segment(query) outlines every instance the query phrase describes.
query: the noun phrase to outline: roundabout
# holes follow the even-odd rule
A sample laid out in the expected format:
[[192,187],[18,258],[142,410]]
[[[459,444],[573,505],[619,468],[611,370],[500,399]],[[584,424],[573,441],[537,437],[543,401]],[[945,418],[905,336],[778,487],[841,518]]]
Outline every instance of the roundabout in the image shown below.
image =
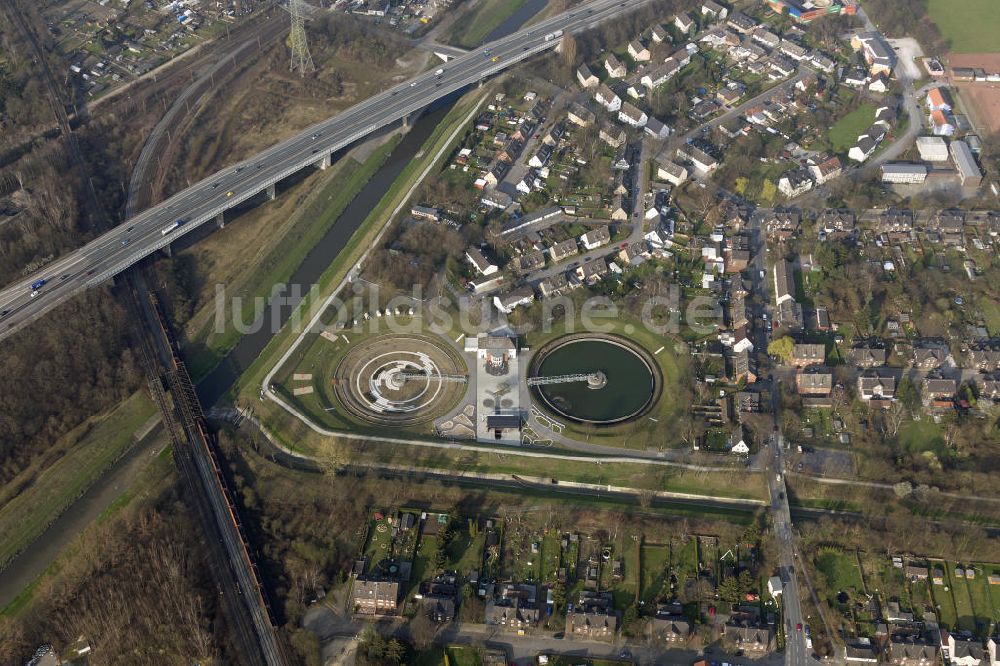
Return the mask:
[[662,380],[656,363],[645,349],[630,340],[611,335],[581,334],[558,338],[540,349],[533,358],[528,381],[533,396],[548,412],[575,422],[601,426],[621,423],[632,420],[647,412],[658,399],[662,390]]
[[464,394],[468,382],[466,365],[457,353],[431,337],[412,335],[383,335],[358,343],[346,353],[337,365],[331,382],[335,398],[350,414],[368,423],[379,425],[404,426],[422,423],[440,417],[453,407]]

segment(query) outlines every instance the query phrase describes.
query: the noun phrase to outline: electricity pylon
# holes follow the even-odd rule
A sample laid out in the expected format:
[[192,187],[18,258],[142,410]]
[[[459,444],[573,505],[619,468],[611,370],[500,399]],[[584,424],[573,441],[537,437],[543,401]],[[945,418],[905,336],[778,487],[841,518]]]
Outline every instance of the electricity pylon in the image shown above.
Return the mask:
[[308,46],[304,24],[305,18],[303,4],[304,0],[289,0],[289,11],[291,19],[291,29],[289,39],[290,53],[290,71],[298,70],[301,76],[314,70],[314,64]]

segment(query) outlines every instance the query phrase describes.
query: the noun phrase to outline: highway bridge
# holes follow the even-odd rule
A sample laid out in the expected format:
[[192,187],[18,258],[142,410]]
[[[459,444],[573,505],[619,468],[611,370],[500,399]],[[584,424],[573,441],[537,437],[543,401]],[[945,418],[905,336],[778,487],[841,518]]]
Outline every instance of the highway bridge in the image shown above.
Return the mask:
[[0,291],[0,338],[3,338],[77,292],[101,284],[152,253],[168,247],[181,236],[207,222],[222,224],[224,212],[256,197],[262,200],[275,197],[275,185],[306,168],[327,168],[333,153],[384,127],[403,120],[437,100],[469,86],[559,44],[561,31],[568,33],[585,31],[608,19],[641,6],[647,0],[595,0],[474,50],[376,95],[327,120],[240,163],[225,168],[135,216],[77,250],[45,266],[35,274]]

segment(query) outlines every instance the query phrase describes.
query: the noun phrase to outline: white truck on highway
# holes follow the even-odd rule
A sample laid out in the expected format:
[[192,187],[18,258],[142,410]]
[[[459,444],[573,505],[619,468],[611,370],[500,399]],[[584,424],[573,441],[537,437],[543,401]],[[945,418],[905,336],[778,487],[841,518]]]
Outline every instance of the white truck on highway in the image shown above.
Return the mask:
[[186,220],[179,218],[168,226],[161,230],[161,235],[165,236],[184,224]]
[[563,35],[563,30],[559,29],[551,33],[545,34],[544,41],[548,42],[560,37]]

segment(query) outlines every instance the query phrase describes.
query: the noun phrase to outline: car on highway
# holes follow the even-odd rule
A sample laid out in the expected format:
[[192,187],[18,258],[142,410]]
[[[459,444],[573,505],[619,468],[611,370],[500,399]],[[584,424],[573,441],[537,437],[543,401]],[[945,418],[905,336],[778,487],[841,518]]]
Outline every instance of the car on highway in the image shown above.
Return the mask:
[[33,291],[37,291],[45,285],[47,281],[46,279],[38,279],[33,281],[30,286]]
[[802,623],[797,623],[796,628],[796,630],[801,632],[803,627]]
[[129,226],[126,230],[127,233],[133,231],[134,229],[134,224],[133,226]]
[[232,197],[234,194],[234,192],[230,190],[226,194],[227,197]]
[[124,238],[123,240],[122,238],[121,244],[122,246],[126,246],[129,245],[130,241],[130,239],[128,238]]
[[410,87],[414,87],[418,84],[417,83],[416,81],[412,81],[410,84]]
[[499,58],[500,57],[495,56],[490,59],[493,63],[498,62]]

